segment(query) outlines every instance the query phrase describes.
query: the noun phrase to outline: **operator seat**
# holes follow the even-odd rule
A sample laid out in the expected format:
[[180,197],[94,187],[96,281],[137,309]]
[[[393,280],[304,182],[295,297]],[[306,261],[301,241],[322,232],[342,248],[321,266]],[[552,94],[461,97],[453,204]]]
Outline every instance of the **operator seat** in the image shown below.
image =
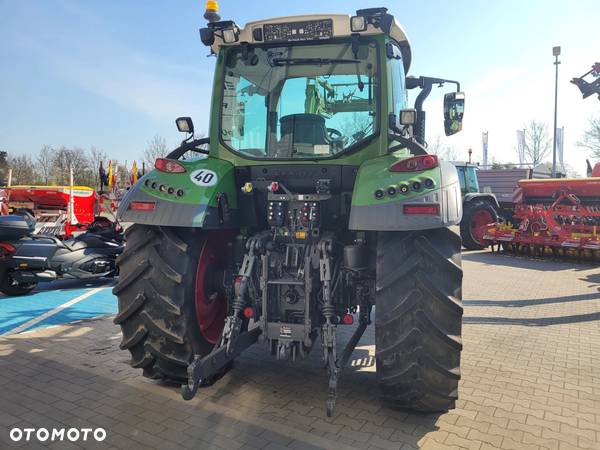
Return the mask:
[[314,114],[301,113],[288,115],[281,117],[280,121],[281,125],[281,141],[287,138],[292,140],[292,144],[327,145],[327,133],[325,123],[325,119],[321,116]]
[[324,149],[329,154],[329,145],[327,139],[327,133],[324,118],[316,114],[300,113],[287,115],[280,118],[280,126],[281,138],[277,144],[276,154],[278,157],[291,158],[296,154],[311,156],[315,154],[322,154]]

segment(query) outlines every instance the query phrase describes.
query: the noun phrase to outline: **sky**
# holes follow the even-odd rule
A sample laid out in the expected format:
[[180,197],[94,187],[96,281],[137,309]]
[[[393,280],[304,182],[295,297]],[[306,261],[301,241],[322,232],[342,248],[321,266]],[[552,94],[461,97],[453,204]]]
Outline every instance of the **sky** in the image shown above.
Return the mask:
[[[204,2],[196,0],[107,2],[82,0],[0,1],[0,149],[13,154],[34,154],[44,145],[58,146],[99,147],[118,160],[139,160],[147,143],[157,134],[166,138],[169,147],[175,147],[182,138],[174,126],[176,116],[192,115],[197,131],[207,131],[214,61],[199,40],[198,29],[204,26]],[[578,90],[569,80],[586,72],[594,62],[600,61],[600,38],[596,19],[600,16],[599,0],[541,0],[489,2],[458,0],[456,1],[393,1],[387,6],[409,35],[414,59],[409,73],[458,80],[467,96],[463,132],[451,137],[443,137],[442,104],[443,89],[438,89],[426,100],[428,141],[441,137],[441,143],[455,148],[460,159],[467,159],[467,149],[472,148],[474,161],[481,158],[481,132],[489,131],[489,158],[502,162],[516,162],[516,131],[532,120],[546,122],[552,128],[554,101],[554,60],[551,47],[561,45],[558,92],[558,126],[565,128],[565,161],[581,174],[585,174],[585,151],[576,145],[592,116],[600,114],[600,103],[595,96],[583,100]],[[385,5],[376,1],[247,1],[221,0],[221,16],[242,25],[251,20],[304,13],[353,13],[356,9]]]

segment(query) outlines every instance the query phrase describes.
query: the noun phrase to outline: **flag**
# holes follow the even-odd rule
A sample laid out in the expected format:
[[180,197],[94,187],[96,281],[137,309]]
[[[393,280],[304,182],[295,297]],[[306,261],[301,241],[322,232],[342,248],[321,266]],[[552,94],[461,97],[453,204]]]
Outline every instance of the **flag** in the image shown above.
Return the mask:
[[487,169],[488,155],[488,132],[483,132],[482,135],[483,155],[483,167]]
[[112,160],[109,160],[108,169],[108,176],[107,174],[108,182],[108,188],[111,189],[113,188],[114,184],[114,176]]
[[524,164],[525,160],[525,130],[517,130],[517,147],[518,151],[519,163],[520,165]]
[[556,128],[556,149],[559,163],[560,167],[562,173],[565,174],[565,170],[563,154],[564,146],[564,127]]
[[138,171],[136,161],[134,160],[132,168],[131,176],[130,177],[131,185],[135,184],[138,180]]
[[107,183],[107,177],[105,169],[104,169],[102,161],[100,161],[98,172],[99,176],[100,186],[100,190],[103,190],[105,184],[106,185]]

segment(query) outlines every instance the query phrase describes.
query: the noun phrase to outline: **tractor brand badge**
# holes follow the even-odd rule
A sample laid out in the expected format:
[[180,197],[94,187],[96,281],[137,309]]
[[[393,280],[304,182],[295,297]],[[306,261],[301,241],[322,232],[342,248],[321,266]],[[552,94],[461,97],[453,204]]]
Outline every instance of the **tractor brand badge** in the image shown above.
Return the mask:
[[216,173],[210,170],[206,169],[199,169],[194,171],[190,173],[190,178],[192,182],[199,186],[212,186],[216,184],[218,180],[218,177]]

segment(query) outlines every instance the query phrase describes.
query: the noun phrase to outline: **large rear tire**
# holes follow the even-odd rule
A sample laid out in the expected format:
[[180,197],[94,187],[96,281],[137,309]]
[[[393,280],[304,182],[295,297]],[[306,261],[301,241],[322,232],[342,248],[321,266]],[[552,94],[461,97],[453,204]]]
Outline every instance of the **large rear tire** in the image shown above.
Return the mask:
[[458,382],[460,378],[461,328],[463,311],[462,296],[461,242],[460,237],[447,228],[431,230],[408,232],[381,232],[378,237],[376,287],[376,358],[377,376],[383,401],[395,407],[405,408],[423,412],[438,412],[453,408],[458,395]]
[[[120,276],[119,280],[113,291],[118,298],[118,313],[113,322],[121,326],[123,337],[120,348],[130,350],[132,367],[143,369],[144,377],[180,382],[187,379],[187,367],[195,355],[203,356],[209,353],[214,345],[213,339],[207,339],[202,330],[196,312],[196,298],[197,278],[206,276],[206,257],[201,265],[209,243],[226,245],[226,241],[201,230],[169,227],[146,226],[136,224],[126,230],[127,245],[124,252],[117,260]],[[210,298],[220,302],[225,300],[219,295]],[[211,275],[218,276],[214,270]],[[211,324],[215,321],[211,316]]]
[[483,238],[488,224],[498,222],[498,213],[494,207],[488,202],[480,200],[472,200],[465,204],[463,210],[463,217],[460,224],[460,232],[463,246],[469,250],[482,250],[489,245]]

